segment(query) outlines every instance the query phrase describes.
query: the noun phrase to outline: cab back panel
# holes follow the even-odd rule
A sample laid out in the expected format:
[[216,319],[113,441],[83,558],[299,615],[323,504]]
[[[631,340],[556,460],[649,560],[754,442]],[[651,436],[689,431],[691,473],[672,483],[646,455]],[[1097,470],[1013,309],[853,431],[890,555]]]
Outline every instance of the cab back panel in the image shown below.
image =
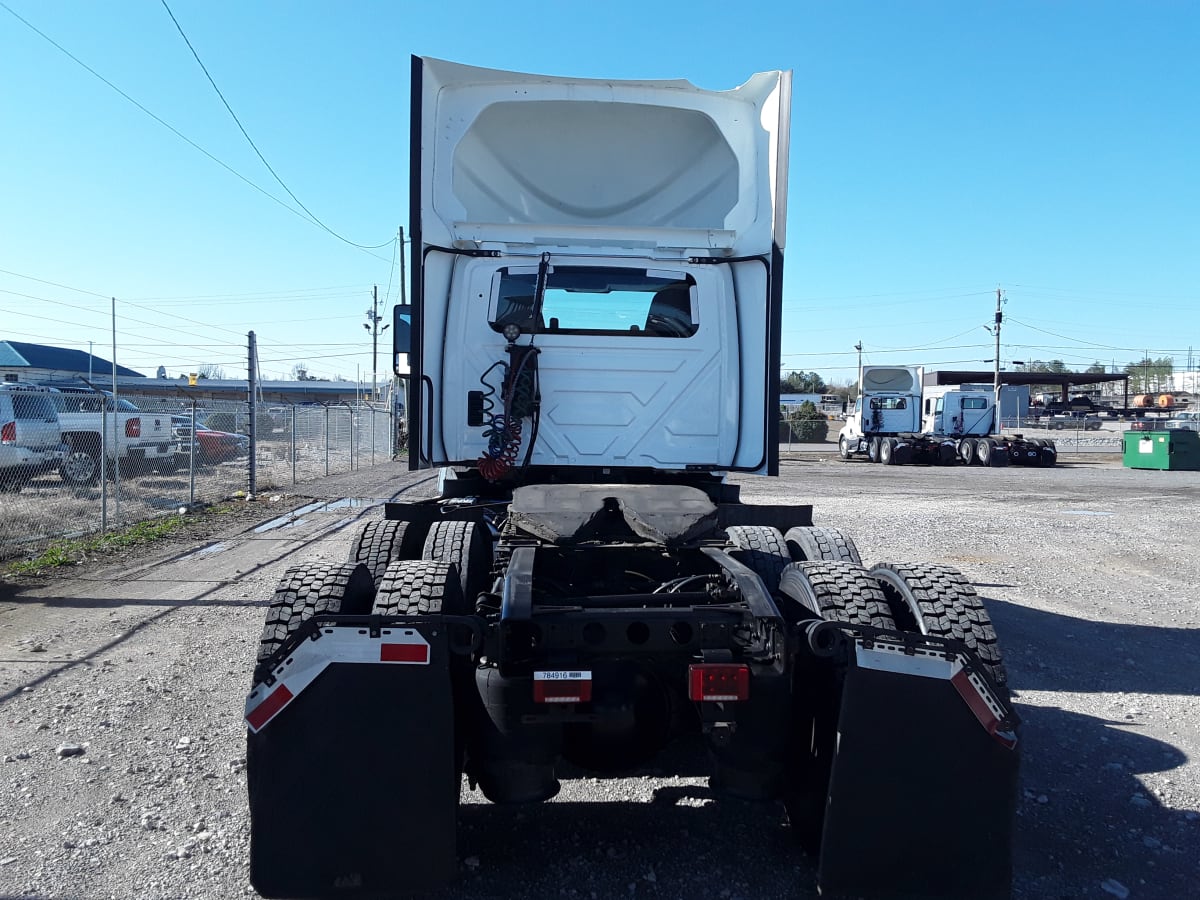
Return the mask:
[[[682,81],[622,81],[560,78],[477,68],[439,60],[416,59],[413,82],[413,237],[421,251],[414,269],[414,337],[408,432],[418,440],[413,466],[474,463],[488,444],[472,391],[488,395],[501,384],[498,370],[479,383],[484,371],[509,357],[494,312],[493,274],[504,266],[618,266],[687,270],[698,320],[693,334],[673,338],[551,326],[548,321],[521,331],[515,346],[536,346],[541,401],[536,414],[522,416],[520,460],[526,459],[529,435],[538,434],[529,461],[536,465],[773,471],[784,227],[791,73],[762,72],[731,91],[708,91]],[[511,433],[505,432],[506,459],[512,448]]]
[[[695,271],[696,332],[688,337],[656,337],[639,334],[538,333],[531,338],[536,349],[541,418],[531,462],[537,465],[645,466],[675,469],[693,465],[730,467],[738,441],[740,397],[739,344],[731,283],[721,269]],[[463,337],[457,347],[451,347],[442,359],[438,438],[448,460],[467,461],[478,458],[487,445],[486,426],[468,425],[468,392],[483,391],[489,409],[500,412],[502,373],[494,364],[506,359],[504,338],[488,323],[496,306],[492,294],[497,266],[496,260],[460,258],[453,275],[446,329]],[[619,272],[631,266],[689,275],[681,265],[615,259],[602,261]]]

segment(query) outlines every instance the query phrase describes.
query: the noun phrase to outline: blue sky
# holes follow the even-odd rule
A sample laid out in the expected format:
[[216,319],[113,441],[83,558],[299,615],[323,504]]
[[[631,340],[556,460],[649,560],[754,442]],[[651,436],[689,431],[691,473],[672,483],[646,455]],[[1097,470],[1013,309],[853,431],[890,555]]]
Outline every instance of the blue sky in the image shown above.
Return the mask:
[[[1200,361],[1200,4],[1187,2],[749,2],[461,3],[168,0],[169,7],[261,153],[300,201],[338,235],[378,250],[356,249],[283,207],[295,206],[240,133],[159,0],[0,0],[0,338],[77,347],[111,357],[111,297],[117,297],[117,361],[151,375],[161,363],[173,376],[207,364],[244,378],[246,331],[256,331],[265,375],[284,378],[298,362],[318,376],[369,377],[373,364],[365,314],[374,284],[388,306],[398,298],[399,277],[390,242],[407,220],[408,61],[412,52],[495,68],[589,77],[686,78],[705,88],[730,89],[758,70],[791,68],[794,82],[783,350],[785,370],[816,370],[833,383],[853,381],[858,340],[866,362],[990,368],[995,289],[1007,293],[1001,361],[1062,359],[1073,367],[1172,355],[1179,370]],[[270,199],[146,114],[13,16],[10,9],[211,155],[281,202]],[[382,337],[379,370],[386,371],[390,331]]]

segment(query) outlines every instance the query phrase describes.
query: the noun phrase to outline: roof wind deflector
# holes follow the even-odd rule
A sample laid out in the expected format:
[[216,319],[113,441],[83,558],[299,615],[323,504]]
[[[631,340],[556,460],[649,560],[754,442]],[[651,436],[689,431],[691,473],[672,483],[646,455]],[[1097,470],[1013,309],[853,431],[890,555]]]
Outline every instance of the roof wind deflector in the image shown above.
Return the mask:
[[665,247],[710,256],[764,255],[783,243],[782,215],[775,215],[786,201],[786,142],[790,72],[757,74],[737,89],[719,92],[700,89],[685,81],[622,81],[562,78],[506,72],[424,58],[422,83],[421,226],[425,245],[499,250],[516,245],[524,252],[585,247],[592,251],[646,254]]

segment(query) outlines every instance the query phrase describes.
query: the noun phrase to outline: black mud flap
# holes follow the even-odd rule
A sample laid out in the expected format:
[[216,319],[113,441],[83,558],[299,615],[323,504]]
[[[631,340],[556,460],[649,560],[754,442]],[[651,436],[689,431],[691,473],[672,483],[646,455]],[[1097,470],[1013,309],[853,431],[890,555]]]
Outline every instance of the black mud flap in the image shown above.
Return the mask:
[[1017,792],[1018,752],[1011,707],[997,696],[985,680],[943,657],[920,657],[854,646],[845,681],[819,855],[818,885],[822,895],[882,898],[1008,898],[1011,891],[1011,844]]
[[318,640],[305,640],[275,667],[276,680],[258,685],[247,700],[248,745],[247,766],[251,828],[250,879],[258,893],[269,898],[362,897],[428,890],[448,883],[457,873],[455,832],[459,785],[455,754],[454,717],[446,634],[437,617],[426,617],[416,627],[384,629],[372,636],[369,630],[349,627],[322,628]]

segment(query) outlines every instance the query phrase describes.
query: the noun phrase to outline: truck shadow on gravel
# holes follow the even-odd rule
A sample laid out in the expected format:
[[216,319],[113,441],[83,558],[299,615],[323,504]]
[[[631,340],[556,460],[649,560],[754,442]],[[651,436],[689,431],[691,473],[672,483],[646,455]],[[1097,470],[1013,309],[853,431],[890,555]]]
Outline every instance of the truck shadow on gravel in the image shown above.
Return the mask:
[[[560,799],[526,810],[467,802],[460,809],[459,841],[460,881],[438,897],[470,898],[613,897],[705,898],[816,898],[816,868],[793,839],[780,804],[754,804],[717,798],[707,787],[695,785],[658,786],[645,801],[586,802]],[[570,782],[564,782],[564,794],[571,790]]]
[[[1195,727],[1162,710],[1185,707],[1170,695],[1196,696],[1200,691],[1200,632],[1193,628],[1145,626],[1089,621],[991,599],[986,603],[1000,634],[1022,724],[1022,786],[1016,831],[1017,896],[1064,898],[1101,896],[1100,883],[1113,878],[1137,896],[1161,898],[1191,896],[1200,873],[1194,850],[1200,840],[1200,814],[1186,806],[1195,789],[1192,769],[1175,772],[1189,762],[1175,727]],[[1036,696],[1035,692],[1060,692],[1068,695],[1060,700]],[[1168,722],[1152,733],[1145,722]],[[1057,701],[1073,703],[1075,710],[1052,705]]]

